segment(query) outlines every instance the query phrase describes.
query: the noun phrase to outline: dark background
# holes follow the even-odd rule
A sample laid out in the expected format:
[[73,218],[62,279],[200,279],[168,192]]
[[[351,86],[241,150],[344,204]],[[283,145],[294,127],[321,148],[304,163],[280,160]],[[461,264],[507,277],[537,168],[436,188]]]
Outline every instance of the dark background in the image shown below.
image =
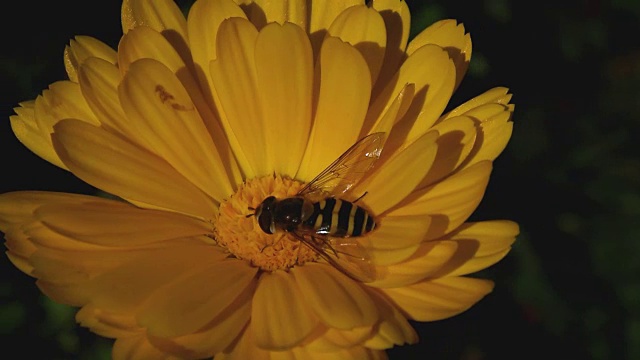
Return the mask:
[[[414,325],[422,338],[418,345],[395,348],[389,352],[392,359],[403,359],[418,355],[426,359],[640,359],[640,260],[640,160],[638,146],[640,135],[640,2],[633,0],[569,0],[562,3],[508,0],[444,1],[411,1],[413,34],[439,18],[455,18],[464,23],[474,42],[470,71],[452,100],[454,106],[495,86],[509,86],[516,106],[513,138],[502,156],[495,161],[493,175],[483,202],[472,218],[476,220],[504,218],[518,221],[522,231],[510,254],[502,261],[479,275],[495,280],[496,290],[467,312],[448,320]],[[1,192],[16,190],[45,190],[90,193],[94,190],[69,174],[30,154],[12,135],[8,118],[19,101],[33,98],[54,81],[66,78],[61,51],[74,35],[91,35],[115,47],[121,33],[118,1],[74,1],[3,3],[4,19],[0,33],[3,49],[0,55],[0,102]],[[25,358],[44,355],[46,359],[109,359],[111,343],[75,325],[73,318],[75,310],[42,297],[31,279],[14,268],[4,256],[0,260],[0,343],[5,354],[17,351]]]

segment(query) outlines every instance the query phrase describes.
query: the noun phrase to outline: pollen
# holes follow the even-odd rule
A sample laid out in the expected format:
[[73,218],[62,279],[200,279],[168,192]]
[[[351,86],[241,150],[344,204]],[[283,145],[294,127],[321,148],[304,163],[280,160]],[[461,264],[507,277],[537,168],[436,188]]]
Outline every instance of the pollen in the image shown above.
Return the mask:
[[247,260],[253,265],[267,271],[273,271],[279,269],[286,269],[318,259],[316,253],[290,234],[280,230],[274,234],[267,234],[259,227],[256,217],[252,216],[256,208],[269,196],[274,196],[279,199],[294,196],[304,186],[300,182],[274,175],[246,181],[231,197],[221,204],[219,210],[214,231],[214,238],[218,245],[224,247],[237,258]]

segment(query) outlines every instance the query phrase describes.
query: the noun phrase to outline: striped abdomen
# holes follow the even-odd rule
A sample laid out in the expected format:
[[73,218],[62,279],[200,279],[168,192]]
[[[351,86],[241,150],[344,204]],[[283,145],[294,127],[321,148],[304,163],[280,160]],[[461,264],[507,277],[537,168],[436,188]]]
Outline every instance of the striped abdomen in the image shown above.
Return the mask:
[[314,203],[314,210],[311,216],[303,222],[303,226],[312,229],[318,234],[324,234],[338,237],[359,236],[366,234],[375,228],[375,222],[372,216],[363,208],[349,201],[333,198],[327,198],[318,202]]

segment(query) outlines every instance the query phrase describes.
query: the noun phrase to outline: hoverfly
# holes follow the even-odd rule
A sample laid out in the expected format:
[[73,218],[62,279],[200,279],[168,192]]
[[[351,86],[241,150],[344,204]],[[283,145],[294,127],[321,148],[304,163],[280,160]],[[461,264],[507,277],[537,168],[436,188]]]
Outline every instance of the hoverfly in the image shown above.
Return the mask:
[[373,216],[365,209],[355,203],[363,196],[352,202],[339,198],[367,174],[379,157],[384,143],[385,133],[372,133],[358,141],[304,187],[293,197],[278,199],[273,196],[266,197],[256,209],[254,213],[246,216],[255,216],[261,229],[268,234],[272,234],[279,230],[287,232],[307,246],[334,267],[356,280],[367,282],[375,280],[375,271],[364,248],[354,239],[373,230],[376,224]]

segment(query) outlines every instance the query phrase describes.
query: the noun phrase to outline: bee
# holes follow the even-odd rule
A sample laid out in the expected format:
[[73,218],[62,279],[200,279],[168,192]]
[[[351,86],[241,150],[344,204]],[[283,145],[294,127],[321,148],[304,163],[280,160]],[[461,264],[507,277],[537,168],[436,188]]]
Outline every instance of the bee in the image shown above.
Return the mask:
[[271,196],[265,198],[258,207],[248,209],[256,211],[246,217],[255,216],[260,227],[266,234],[273,234],[280,230],[288,233],[315,252],[330,264],[345,274],[358,281],[369,282],[375,280],[375,270],[364,247],[359,244],[356,238],[366,234],[374,229],[376,225],[375,218],[364,208],[356,204],[367,192],[353,202],[340,198],[364,177],[379,158],[384,144],[385,132],[371,134],[359,140],[330,165],[299,191],[295,196],[281,199]]

